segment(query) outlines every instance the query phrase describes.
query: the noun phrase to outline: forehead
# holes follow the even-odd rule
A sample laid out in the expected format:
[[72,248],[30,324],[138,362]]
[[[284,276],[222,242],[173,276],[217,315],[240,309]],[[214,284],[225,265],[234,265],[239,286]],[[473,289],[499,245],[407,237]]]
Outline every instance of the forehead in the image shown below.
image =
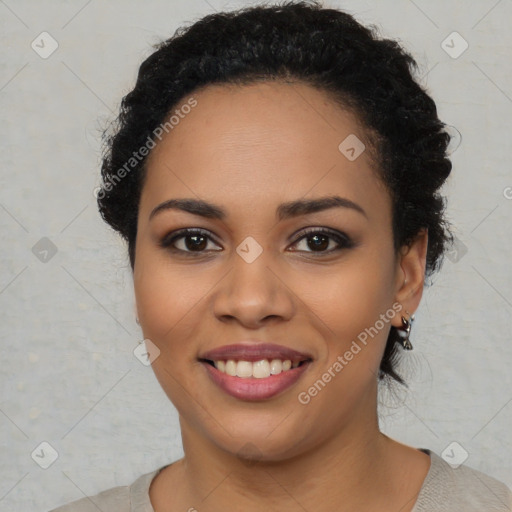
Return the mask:
[[[197,103],[162,139],[151,152],[146,165],[147,174],[141,203],[164,201],[171,197],[188,197],[195,195],[204,198],[215,197],[217,202],[239,206],[251,204],[255,206],[267,203],[274,195],[282,200],[336,193],[349,197],[365,198],[368,203],[386,201],[385,193],[374,169],[366,134],[356,115],[344,109],[326,93],[303,83],[261,82],[247,85],[210,85],[192,94]],[[354,159],[348,159],[344,140],[359,153],[365,144],[367,149]],[[181,104],[185,104],[189,98],[185,98]],[[181,108],[178,104],[173,112]]]

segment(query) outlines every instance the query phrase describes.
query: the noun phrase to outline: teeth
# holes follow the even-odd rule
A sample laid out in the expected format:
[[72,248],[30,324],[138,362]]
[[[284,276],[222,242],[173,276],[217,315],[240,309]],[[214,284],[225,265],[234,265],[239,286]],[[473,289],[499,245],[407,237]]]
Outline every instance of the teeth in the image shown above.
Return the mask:
[[273,376],[282,372],[282,361],[277,359],[273,359],[270,364],[270,372]]
[[244,378],[248,378],[252,376],[253,370],[253,365],[251,362],[245,361],[238,361],[236,368],[236,376]]
[[262,361],[254,362],[252,365],[252,376],[256,378],[265,378],[270,376],[270,365],[268,361],[266,360],[260,360]]
[[272,375],[277,375],[283,372],[299,366],[300,362],[295,362],[292,364],[291,360],[284,360],[274,359],[270,361],[264,359],[259,361],[253,362],[241,360],[237,361],[233,360],[221,361],[223,360],[214,361],[214,365],[218,370],[231,376],[236,376],[242,378],[266,378]]
[[[225,368],[225,373],[231,376],[236,376],[236,370],[237,366],[236,362],[232,360],[228,360],[226,363]],[[219,370],[218,365],[216,365]]]

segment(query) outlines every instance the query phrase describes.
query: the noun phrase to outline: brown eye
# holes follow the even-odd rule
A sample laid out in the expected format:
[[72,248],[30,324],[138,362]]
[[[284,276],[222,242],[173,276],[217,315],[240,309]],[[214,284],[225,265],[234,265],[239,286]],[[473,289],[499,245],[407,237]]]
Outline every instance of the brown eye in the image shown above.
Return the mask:
[[[173,252],[178,252],[186,254],[191,254],[195,253],[200,254],[210,252],[207,249],[209,241],[213,241],[207,231],[198,228],[194,229],[188,228],[170,234],[164,237],[160,243],[161,247],[171,250]],[[177,242],[180,242],[181,247],[176,246]]]
[[[305,241],[305,252],[320,253],[330,253],[338,251],[342,249],[353,247],[353,243],[348,236],[343,233],[330,230],[314,228],[310,228],[302,232],[302,236],[292,245],[295,246],[300,242]],[[333,241],[335,243],[335,247],[329,249]]]

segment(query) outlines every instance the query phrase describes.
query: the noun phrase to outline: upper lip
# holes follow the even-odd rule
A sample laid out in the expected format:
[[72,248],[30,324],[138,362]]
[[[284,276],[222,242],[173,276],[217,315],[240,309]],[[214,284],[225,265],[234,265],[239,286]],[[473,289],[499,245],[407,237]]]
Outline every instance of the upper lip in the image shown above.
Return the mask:
[[297,351],[287,347],[275,344],[257,342],[246,341],[235,344],[225,345],[208,351],[202,354],[199,359],[215,361],[220,360],[241,360],[253,362],[265,359],[270,359],[291,360],[292,362],[299,362],[312,359],[311,355]]

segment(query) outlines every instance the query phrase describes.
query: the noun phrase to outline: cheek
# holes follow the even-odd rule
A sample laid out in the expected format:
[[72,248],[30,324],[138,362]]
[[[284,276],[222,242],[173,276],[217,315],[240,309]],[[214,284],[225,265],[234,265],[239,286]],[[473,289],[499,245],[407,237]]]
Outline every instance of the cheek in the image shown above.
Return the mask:
[[134,274],[134,288],[138,314],[144,338],[152,341],[160,351],[159,356],[152,362],[152,369],[163,390],[179,411],[182,413],[190,408],[190,396],[182,391],[195,387],[190,366],[196,364],[196,345],[192,342],[197,336],[197,308],[201,307],[200,299],[205,293],[197,278],[193,281],[193,276],[181,267],[169,265],[164,253],[160,254],[152,248],[141,246],[136,255]]
[[141,247],[136,256],[134,274],[134,288],[139,318],[145,337],[149,338],[161,349],[181,340],[182,343],[186,342],[187,331],[192,328],[192,321],[195,316],[194,310],[201,307],[201,300],[205,295],[208,289],[207,273],[202,274],[203,279],[198,279],[197,274],[184,266],[170,265],[164,251],[158,251]]
[[[301,293],[308,298],[308,304],[313,307],[328,329],[327,362],[331,362],[351,348],[356,353],[351,360],[350,366],[363,366],[375,369],[379,364],[393,317],[395,313],[392,309],[393,299],[393,275],[394,263],[392,249],[380,251],[369,250],[360,250],[357,255],[328,275],[317,275],[315,279],[308,279]],[[362,348],[359,350],[352,342],[356,342]],[[315,287],[310,286],[312,282],[316,283]]]
[[342,268],[337,268],[330,277],[324,276],[317,281],[316,296],[311,296],[311,280],[301,292],[309,294],[308,305],[315,308],[315,312],[327,327],[325,339],[325,350],[315,372],[310,375],[299,398],[307,401],[311,419],[322,415],[323,427],[317,427],[319,436],[350,418],[361,405],[372,401],[379,367],[393,316],[395,312],[392,308],[393,299],[392,276],[393,267],[392,250],[387,258],[385,250],[377,258],[375,253],[361,251],[361,255]]
[[341,266],[328,275],[324,275],[321,284],[317,280],[316,295],[312,297],[311,281],[308,279],[304,293],[310,296],[312,301],[319,304],[321,309],[333,324],[339,326],[345,325],[348,327],[352,325],[358,325],[371,319],[387,309],[389,301],[392,297],[392,266],[384,261],[386,257],[376,258],[369,258],[361,252],[358,256],[345,266]]

